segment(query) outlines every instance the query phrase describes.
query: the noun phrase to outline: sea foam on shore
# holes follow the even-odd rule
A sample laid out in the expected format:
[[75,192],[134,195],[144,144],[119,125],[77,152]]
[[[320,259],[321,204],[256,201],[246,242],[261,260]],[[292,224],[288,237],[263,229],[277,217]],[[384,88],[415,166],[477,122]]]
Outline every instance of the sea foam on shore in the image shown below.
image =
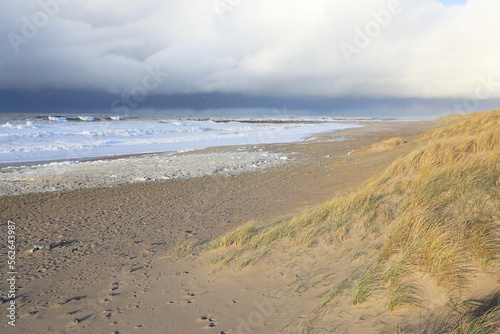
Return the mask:
[[306,117],[258,118],[251,119],[239,117],[199,119],[167,115],[128,115],[122,118],[111,115],[50,116],[37,114],[1,114],[0,119],[0,166],[8,167],[35,161],[49,161],[76,159],[80,160],[133,154],[190,150],[216,146],[264,144],[293,142],[318,133],[335,131],[360,126],[345,120]]
[[257,171],[283,163],[290,160],[286,155],[274,153],[270,153],[259,150],[248,151],[242,149],[238,150],[214,153],[201,153],[181,154],[167,153],[116,159],[81,162],[72,161],[58,162],[33,166],[26,166],[0,169],[0,196],[7,196],[31,193],[76,190],[82,188],[109,187],[130,183],[193,177],[200,177],[208,175],[225,175],[251,171]]

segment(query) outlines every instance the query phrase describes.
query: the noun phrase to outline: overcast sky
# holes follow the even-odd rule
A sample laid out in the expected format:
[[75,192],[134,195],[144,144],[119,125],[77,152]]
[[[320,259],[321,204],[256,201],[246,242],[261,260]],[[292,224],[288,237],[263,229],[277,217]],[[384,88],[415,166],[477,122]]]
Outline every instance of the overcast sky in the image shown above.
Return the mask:
[[[420,106],[468,111],[490,108],[500,97],[500,42],[500,0],[447,1],[427,0],[153,0],[134,1],[120,0],[24,0],[0,2],[0,34],[3,38],[0,47],[0,110],[15,112],[12,108],[42,108],[47,104],[68,108],[72,105],[64,96],[72,95],[81,107],[110,108],[114,111],[148,108],[209,108],[284,107],[305,110],[323,107],[322,112],[328,111],[328,100],[333,111],[343,102],[343,110],[355,109],[376,101],[411,110],[412,106]],[[93,94],[103,102],[95,105],[91,102]],[[27,103],[26,96],[31,96],[34,101]],[[269,103],[258,104],[260,98]]]

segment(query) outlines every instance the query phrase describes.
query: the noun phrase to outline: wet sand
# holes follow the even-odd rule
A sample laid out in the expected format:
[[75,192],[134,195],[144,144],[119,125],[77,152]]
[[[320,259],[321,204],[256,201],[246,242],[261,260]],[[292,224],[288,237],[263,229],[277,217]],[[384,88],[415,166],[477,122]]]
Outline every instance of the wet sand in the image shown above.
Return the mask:
[[[230,274],[214,273],[203,256],[198,254],[174,263],[167,253],[179,242],[185,240],[200,244],[231,230],[248,221],[270,221],[331,198],[338,192],[357,185],[382,170],[395,158],[411,150],[411,143],[392,150],[347,155],[352,151],[392,137],[411,139],[429,129],[433,122],[372,122],[361,128],[349,129],[342,132],[320,135],[306,141],[288,144],[260,145],[263,150],[293,157],[295,161],[257,172],[248,172],[236,175],[220,175],[130,184],[109,188],[80,189],[76,191],[30,194],[0,198],[0,211],[3,235],[7,234],[7,221],[16,222],[17,315],[16,328],[8,327],[6,319],[6,304],[1,304],[2,328],[10,332],[71,333],[128,333],[139,329],[146,333],[230,333],[245,332],[238,317],[244,317],[254,306],[253,299],[264,295],[272,299],[282,282],[276,278],[273,284],[245,289],[238,281],[254,279],[252,275],[263,275],[258,266],[240,273]],[[274,316],[267,320],[268,324],[251,331],[275,333],[278,323]],[[28,252],[36,243],[50,243],[53,249]],[[211,280],[219,282],[226,292],[214,293],[209,284]],[[200,152],[227,152],[238,147],[207,148]],[[2,253],[7,253],[3,242]],[[280,306],[282,313],[289,310]],[[7,298],[3,288],[2,297]]]

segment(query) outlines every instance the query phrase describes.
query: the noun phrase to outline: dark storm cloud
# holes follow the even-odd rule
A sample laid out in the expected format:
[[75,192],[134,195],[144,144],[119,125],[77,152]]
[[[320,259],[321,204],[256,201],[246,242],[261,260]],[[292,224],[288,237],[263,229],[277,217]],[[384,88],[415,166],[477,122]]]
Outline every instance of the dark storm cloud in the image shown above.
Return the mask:
[[[158,94],[149,96],[137,108],[122,112],[126,114],[143,113],[164,113],[162,112],[189,114],[232,114],[237,113],[275,115],[300,114],[350,116],[415,116],[433,116],[451,113],[471,112],[479,109],[495,109],[500,103],[500,99],[482,100],[479,105],[471,105],[468,99],[401,99],[388,98],[384,99],[364,98],[287,97],[261,96],[250,96],[242,94],[230,94],[214,93],[212,94],[182,94],[168,95]],[[35,92],[31,91],[8,90],[0,91],[0,112],[16,112],[71,113],[77,112],[82,113],[94,112],[108,114],[116,113],[111,109],[112,102],[120,97],[106,92],[74,90],[53,90],[47,89]]]
[[[471,99],[470,105],[500,96],[500,71],[496,65],[499,48],[494,42],[500,31],[500,23],[496,16],[500,9],[500,2],[473,0],[464,5],[446,6],[434,0],[381,0],[365,1],[317,0],[313,2],[294,0],[161,0],[131,1],[24,0],[3,2],[0,6],[0,35],[4,37],[0,49],[0,88],[3,92],[58,90],[103,92],[101,96],[130,96],[140,108],[157,107],[157,99],[168,101],[175,100],[172,96],[266,96],[311,102],[316,96],[328,101],[379,100],[386,101],[408,99],[407,106],[414,100]],[[243,101],[249,103],[254,98],[249,97]]]

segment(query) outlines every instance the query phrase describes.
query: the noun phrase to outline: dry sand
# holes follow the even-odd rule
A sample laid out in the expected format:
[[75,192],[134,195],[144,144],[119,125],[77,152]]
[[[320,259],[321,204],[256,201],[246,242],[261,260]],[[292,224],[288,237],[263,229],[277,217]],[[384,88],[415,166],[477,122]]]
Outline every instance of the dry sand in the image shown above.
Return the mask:
[[[294,157],[296,161],[268,169],[264,172],[250,172],[228,176],[220,175],[123,185],[111,188],[80,189],[76,191],[30,194],[0,198],[0,211],[3,236],[7,236],[7,221],[14,221],[17,227],[16,258],[17,279],[16,310],[18,317],[15,328],[7,326],[7,303],[1,304],[1,332],[24,333],[258,333],[293,332],[299,322],[317,303],[312,292],[290,295],[290,288],[297,274],[274,263],[263,263],[238,271],[211,266],[207,254],[192,254],[179,260],[167,253],[181,240],[204,243],[250,220],[270,221],[333,197],[335,193],[356,185],[382,170],[395,158],[411,150],[410,144],[394,149],[348,155],[352,151],[392,137],[413,138],[429,129],[433,122],[373,122],[363,127],[322,135],[307,141],[288,144],[262,145],[263,150]],[[36,243],[50,243],[53,249],[28,252]],[[238,147],[208,148],[199,153],[227,152]],[[5,279],[2,279],[2,298],[7,299]],[[7,274],[5,257],[1,277]],[[2,242],[2,254],[6,254],[6,242]]]

